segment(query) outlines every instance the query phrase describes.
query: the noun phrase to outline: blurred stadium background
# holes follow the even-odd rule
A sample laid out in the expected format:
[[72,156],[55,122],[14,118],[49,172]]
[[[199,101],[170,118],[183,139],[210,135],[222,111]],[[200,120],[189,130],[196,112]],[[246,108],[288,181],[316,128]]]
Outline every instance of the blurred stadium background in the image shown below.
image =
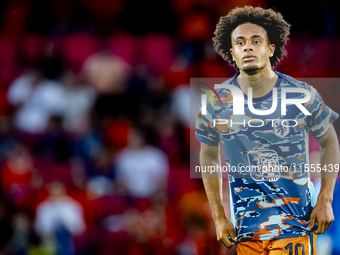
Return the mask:
[[[156,255],[235,254],[235,250],[228,250],[217,242],[201,179],[190,179],[189,166],[189,140],[194,138],[189,126],[189,89],[190,77],[231,77],[236,72],[213,51],[211,39],[218,19],[236,6],[250,5],[276,8],[292,26],[288,55],[276,69],[293,77],[339,77],[340,63],[340,21],[338,13],[340,2],[334,0],[298,1],[240,0],[0,0],[0,254],[50,254]],[[340,234],[339,213],[339,184],[337,184],[334,205],[336,220],[327,234],[322,237],[322,254],[340,254],[339,241]],[[340,104],[336,96],[340,91],[337,85],[316,85],[317,89],[331,108],[340,113]],[[318,144],[311,142],[311,153],[318,154]],[[338,122],[336,128],[340,131]]]

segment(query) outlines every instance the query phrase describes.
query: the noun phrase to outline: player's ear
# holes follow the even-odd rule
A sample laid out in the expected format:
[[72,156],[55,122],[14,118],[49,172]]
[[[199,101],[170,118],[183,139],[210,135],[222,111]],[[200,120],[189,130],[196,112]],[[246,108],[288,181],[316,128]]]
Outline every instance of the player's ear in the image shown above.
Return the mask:
[[232,56],[232,60],[235,61],[233,53],[233,49],[231,48],[230,47],[230,52]]
[[275,44],[270,44],[268,45],[269,47],[269,55],[271,58],[274,54],[275,50]]

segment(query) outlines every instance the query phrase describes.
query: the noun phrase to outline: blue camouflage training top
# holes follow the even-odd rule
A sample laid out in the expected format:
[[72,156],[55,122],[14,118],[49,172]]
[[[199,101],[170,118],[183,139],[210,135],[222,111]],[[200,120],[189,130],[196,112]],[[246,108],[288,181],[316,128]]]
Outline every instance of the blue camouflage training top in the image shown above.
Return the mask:
[[[196,139],[211,146],[222,146],[225,161],[227,166],[233,166],[236,171],[228,171],[230,193],[231,221],[235,227],[237,235],[237,241],[256,240],[268,240],[280,238],[294,237],[308,234],[312,231],[306,229],[311,212],[316,203],[316,198],[313,184],[310,179],[308,168],[304,164],[309,164],[308,133],[319,139],[325,136],[331,125],[339,116],[324,104],[320,95],[312,86],[277,72],[278,76],[276,85],[278,102],[276,111],[267,116],[254,115],[248,108],[247,98],[244,94],[244,115],[233,115],[233,95],[229,89],[221,88],[216,90],[222,101],[216,105],[210,96],[207,101],[207,111],[205,115],[199,112],[196,122]],[[281,92],[283,88],[302,88],[311,92],[311,99],[303,105],[312,115],[305,115],[296,105],[288,104],[286,115],[281,115]],[[273,91],[261,98],[253,98],[253,105],[255,109],[262,110],[270,109],[273,103]],[[287,93],[287,99],[300,99],[304,97],[304,93]],[[224,83],[238,87],[237,75]],[[228,120],[228,123],[216,121],[218,119]],[[278,171],[269,171],[277,167]]]

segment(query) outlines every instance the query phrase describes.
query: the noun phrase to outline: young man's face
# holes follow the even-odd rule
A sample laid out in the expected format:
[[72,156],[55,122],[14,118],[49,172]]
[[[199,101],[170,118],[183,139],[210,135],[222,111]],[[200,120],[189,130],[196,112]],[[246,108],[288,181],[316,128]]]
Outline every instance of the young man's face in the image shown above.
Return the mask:
[[253,74],[257,73],[261,70],[268,65],[270,66],[270,58],[273,54],[275,49],[275,44],[269,44],[268,38],[266,30],[262,27],[258,25],[250,23],[245,23],[235,28],[231,35],[232,45],[230,51],[235,62],[238,68],[248,74]]

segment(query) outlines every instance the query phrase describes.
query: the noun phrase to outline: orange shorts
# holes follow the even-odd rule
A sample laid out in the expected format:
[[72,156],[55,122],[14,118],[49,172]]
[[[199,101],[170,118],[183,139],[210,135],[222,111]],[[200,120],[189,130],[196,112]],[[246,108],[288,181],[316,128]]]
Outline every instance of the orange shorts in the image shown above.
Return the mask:
[[280,239],[264,241],[247,241],[238,243],[236,247],[237,253],[239,255],[250,255],[248,254],[255,255],[285,255],[283,254],[292,255],[317,255],[316,246],[316,240],[317,236],[313,233],[312,235],[307,235],[299,237],[284,238]]

